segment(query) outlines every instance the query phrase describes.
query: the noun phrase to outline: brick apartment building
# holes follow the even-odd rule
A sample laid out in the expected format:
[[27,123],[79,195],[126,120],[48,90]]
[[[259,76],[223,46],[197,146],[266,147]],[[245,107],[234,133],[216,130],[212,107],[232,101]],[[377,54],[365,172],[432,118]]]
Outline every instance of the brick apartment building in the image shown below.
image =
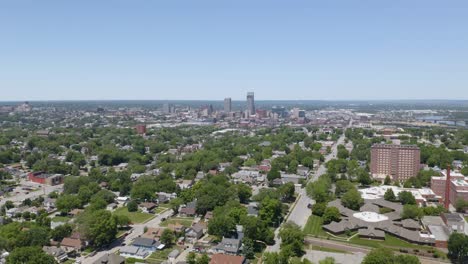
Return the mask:
[[[453,172],[453,170],[450,174],[450,187],[449,204],[450,202],[453,206],[457,200],[460,199],[468,200],[468,178],[458,172]],[[431,188],[438,196],[445,197],[446,187],[446,177],[447,179],[446,171],[442,171],[443,176],[439,177],[431,177]]]
[[380,144],[376,144],[371,147],[371,164],[370,169],[373,176],[375,177],[388,175],[395,181],[404,181],[417,175],[420,169],[420,150],[417,146],[411,145],[402,145]]

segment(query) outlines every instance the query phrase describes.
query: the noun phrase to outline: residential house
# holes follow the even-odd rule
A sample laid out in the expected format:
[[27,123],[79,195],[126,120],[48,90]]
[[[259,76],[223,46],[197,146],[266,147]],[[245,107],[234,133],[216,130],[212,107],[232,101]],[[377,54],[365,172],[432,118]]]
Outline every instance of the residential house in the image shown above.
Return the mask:
[[149,202],[146,202],[139,204],[139,208],[142,212],[147,213],[154,213],[154,211],[157,207],[157,204]]
[[135,238],[132,244],[132,246],[133,246],[145,249],[151,252],[155,252],[160,245],[160,243],[154,239],[142,237],[138,237],[136,238]]
[[144,259],[148,257],[152,252],[144,248],[136,247],[137,246],[129,245],[131,246],[126,246],[122,247],[119,251],[121,256],[128,258]]
[[240,252],[242,243],[241,244],[241,239],[235,238],[223,238],[221,242],[216,246],[212,249],[214,253],[219,253],[231,255],[236,255]]
[[106,210],[111,211],[115,210],[118,206],[117,205],[116,203],[111,203],[107,205]]
[[166,203],[167,203],[171,200],[176,198],[177,196],[177,194],[176,193],[172,193],[158,192],[157,195],[157,200],[159,204]]
[[64,237],[60,244],[61,248],[65,250],[67,252],[74,252],[72,251],[80,252],[84,247],[84,243],[81,239],[77,238],[69,237]]
[[204,235],[204,231],[205,227],[202,225],[198,223],[196,224],[195,224],[189,228],[187,228],[185,233],[186,241],[190,243],[194,243]]
[[187,204],[179,210],[179,214],[182,216],[187,217],[191,217],[196,215],[196,209],[197,201],[195,200]]
[[43,248],[42,248],[45,253],[53,257],[58,263],[66,261],[68,258],[67,254],[62,248],[58,247],[53,247],[43,246]]
[[234,256],[222,254],[214,254],[211,259],[210,264],[246,264],[247,262],[246,258],[242,256]]
[[212,211],[208,211],[208,213],[207,211],[204,217],[204,220],[207,221],[211,220],[213,217],[213,213]]
[[178,256],[180,255],[180,251],[176,249],[175,249],[169,253],[168,258],[169,262],[174,263]]
[[257,217],[259,212],[258,207],[258,203],[256,202],[252,202],[251,204],[250,202],[247,208],[248,216],[253,216]]
[[44,208],[47,212],[50,212],[56,209],[56,199],[50,198],[46,197],[48,198],[45,198],[42,204]]
[[191,188],[193,184],[193,180],[183,180],[179,182],[178,185],[181,190],[187,189]]
[[116,199],[119,204],[125,204],[130,201],[130,198],[128,197],[123,196],[125,197],[117,197]]

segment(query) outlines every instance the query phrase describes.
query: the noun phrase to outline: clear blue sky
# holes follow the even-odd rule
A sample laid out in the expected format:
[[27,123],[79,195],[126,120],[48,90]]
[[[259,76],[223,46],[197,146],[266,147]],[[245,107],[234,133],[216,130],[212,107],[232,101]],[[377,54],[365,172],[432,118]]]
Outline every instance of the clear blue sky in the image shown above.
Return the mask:
[[468,99],[468,1],[413,0],[365,1],[350,0],[336,1],[253,0],[213,1],[191,0],[143,1],[135,0],[93,1],[0,0],[0,100],[147,99],[222,99],[226,97],[243,100],[247,91],[254,91],[258,99]]

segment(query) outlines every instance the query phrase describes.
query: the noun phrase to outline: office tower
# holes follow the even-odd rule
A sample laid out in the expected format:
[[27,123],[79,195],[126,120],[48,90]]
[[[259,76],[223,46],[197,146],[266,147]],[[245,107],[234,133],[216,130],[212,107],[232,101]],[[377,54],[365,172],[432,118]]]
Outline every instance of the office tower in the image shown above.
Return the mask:
[[249,92],[248,94],[247,92],[247,106],[248,114],[250,115],[254,115],[255,113],[255,109],[254,94],[253,92]]
[[225,98],[224,101],[224,111],[225,113],[229,113],[232,112],[232,105],[231,98]]
[[412,177],[416,177],[420,169],[420,150],[417,146],[411,145],[402,145],[380,144],[376,144],[371,147],[371,174],[379,176],[390,176],[395,181],[404,181]]

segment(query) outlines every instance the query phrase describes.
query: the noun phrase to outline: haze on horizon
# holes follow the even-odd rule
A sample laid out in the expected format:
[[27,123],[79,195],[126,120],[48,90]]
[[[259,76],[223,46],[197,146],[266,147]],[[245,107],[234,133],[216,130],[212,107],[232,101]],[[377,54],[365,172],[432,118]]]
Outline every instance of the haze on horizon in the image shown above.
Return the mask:
[[0,101],[45,100],[181,100],[221,100],[225,97],[231,97],[235,100],[244,100],[248,91],[255,92],[256,100],[350,100],[421,99],[468,99],[468,1],[443,2],[433,0],[399,1],[325,1],[321,3],[303,0],[284,1],[264,0],[254,1],[242,0],[229,2],[215,1],[37,1],[30,0],[17,1],[0,1]]

